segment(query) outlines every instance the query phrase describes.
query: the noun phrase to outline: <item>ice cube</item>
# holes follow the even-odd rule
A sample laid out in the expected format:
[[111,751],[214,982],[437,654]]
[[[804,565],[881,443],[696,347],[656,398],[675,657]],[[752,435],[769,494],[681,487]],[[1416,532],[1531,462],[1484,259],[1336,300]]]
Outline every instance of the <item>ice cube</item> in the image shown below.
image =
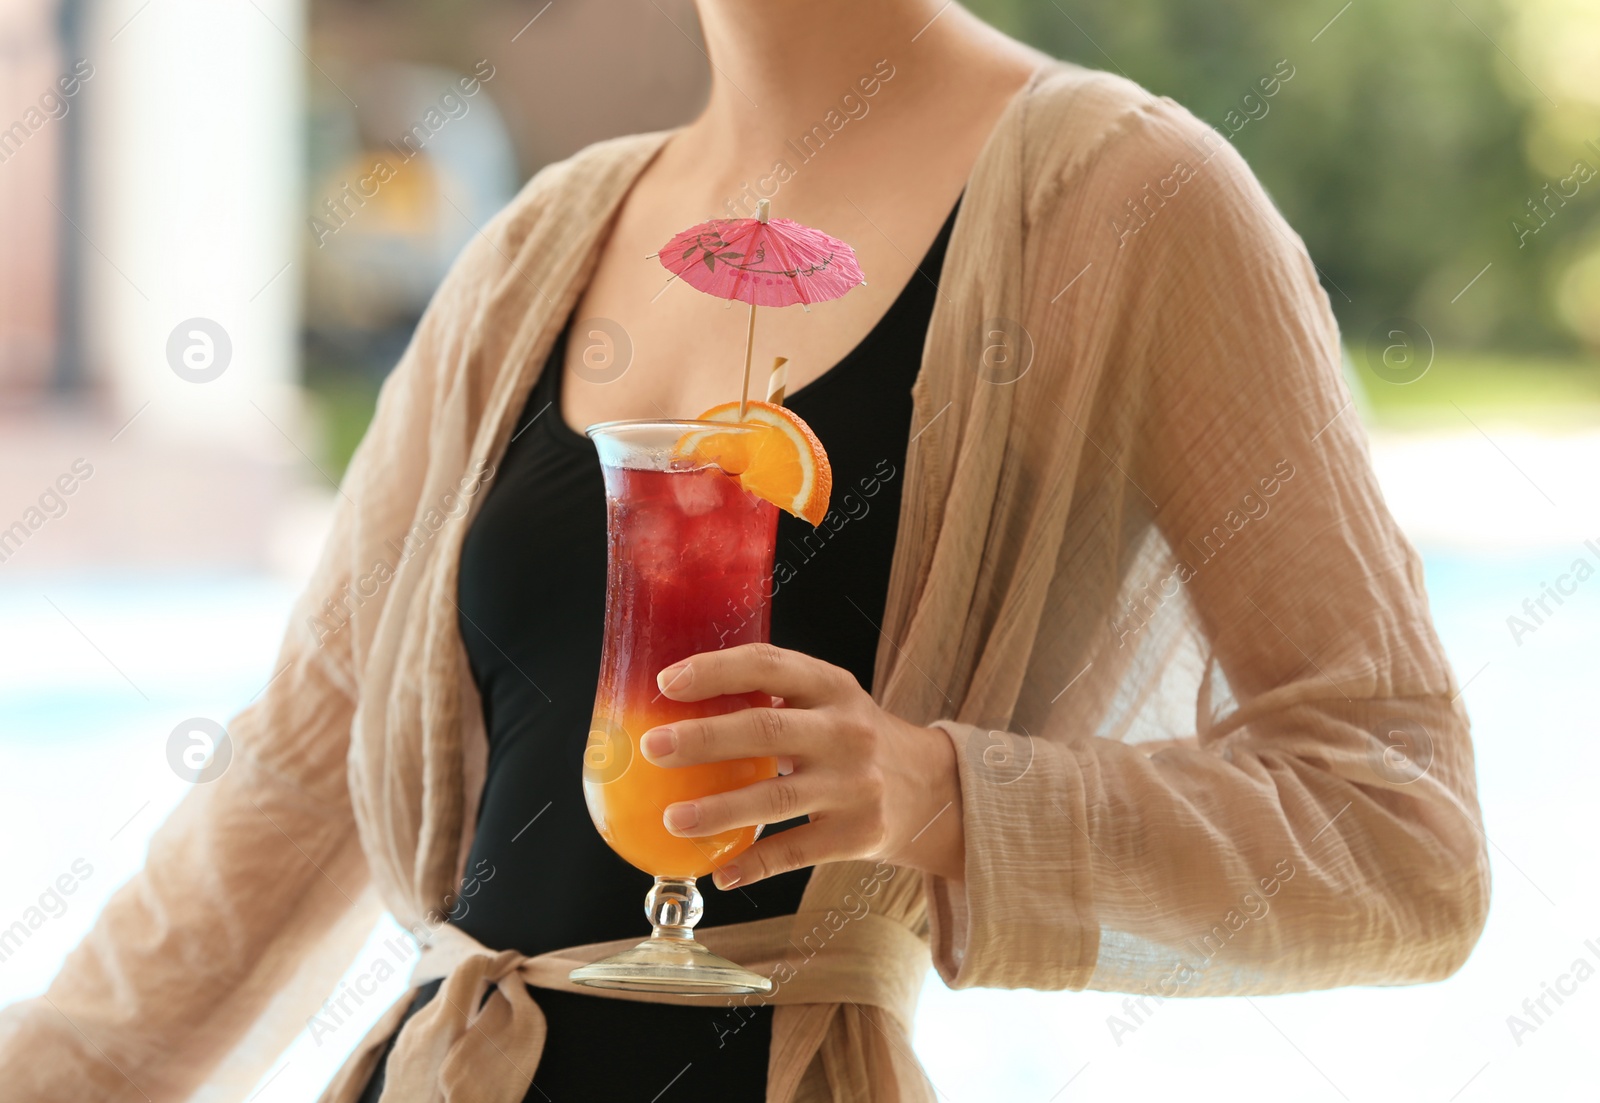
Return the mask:
[[677,521],[666,509],[645,507],[632,510],[624,530],[625,554],[636,570],[645,575],[664,574],[672,570],[680,554],[677,546],[681,538]]
[[674,475],[671,480],[673,492],[679,509],[686,517],[696,517],[704,515],[719,507],[723,501],[723,487],[719,486],[714,472],[702,471],[689,474]]

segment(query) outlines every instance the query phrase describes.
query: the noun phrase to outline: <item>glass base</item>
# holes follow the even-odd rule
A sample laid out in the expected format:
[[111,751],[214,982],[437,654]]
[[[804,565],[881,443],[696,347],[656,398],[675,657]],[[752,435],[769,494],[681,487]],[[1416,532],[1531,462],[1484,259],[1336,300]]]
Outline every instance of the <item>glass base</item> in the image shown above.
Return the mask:
[[714,994],[769,993],[772,987],[769,979],[726,960],[692,939],[651,937],[633,948],[570,972],[570,980],[590,987],[685,994]]
[[654,928],[652,936],[634,947],[570,972],[572,982],[591,987],[695,995],[771,993],[771,980],[716,955],[694,939],[692,928],[702,915],[702,901],[693,878],[657,878],[646,899],[645,911]]

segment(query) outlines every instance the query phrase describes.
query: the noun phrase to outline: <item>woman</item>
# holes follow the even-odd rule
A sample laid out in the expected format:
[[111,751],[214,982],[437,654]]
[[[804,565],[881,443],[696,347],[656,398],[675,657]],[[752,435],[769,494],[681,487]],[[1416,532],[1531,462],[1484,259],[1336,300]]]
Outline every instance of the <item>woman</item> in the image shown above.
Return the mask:
[[[327,992],[381,902],[427,944],[408,994],[361,1044],[325,1099],[931,1099],[909,1047],[910,1016],[929,958],[950,986],[1118,989],[1158,998],[1438,980],[1460,966],[1484,923],[1488,886],[1465,712],[1428,616],[1419,563],[1382,504],[1341,380],[1336,328],[1308,257],[1222,134],[1123,80],[1047,60],[936,0],[756,5],[700,0],[713,86],[704,114],[679,131],[607,141],[541,173],[457,261],[390,382],[348,477],[335,530],[286,640],[280,678],[232,724],[233,767],[182,804],[45,998],[7,1013],[0,1055],[12,1099],[180,1097],[209,1077],[247,1085],[295,1029],[336,1030],[351,994]],[[668,824],[689,837],[743,823],[778,824],[716,879],[701,932],[710,946],[779,981],[770,1004],[595,996],[565,982],[565,970],[638,937],[638,879],[598,842],[577,799],[577,769],[599,648],[604,505],[582,425],[618,417],[687,416],[728,397],[743,319],[641,261],[682,226],[748,202],[753,187],[785,214],[854,242],[871,283],[832,305],[763,315],[760,352],[791,357],[790,404],[817,427],[841,476],[837,513],[816,533],[786,517],[778,554],[799,560],[773,597],[774,648],[732,648],[664,673],[665,691],[684,699],[752,689],[784,706],[679,726],[640,748],[663,766],[774,752],[793,765],[784,780],[667,810]],[[595,370],[594,353],[622,333],[632,359]]]

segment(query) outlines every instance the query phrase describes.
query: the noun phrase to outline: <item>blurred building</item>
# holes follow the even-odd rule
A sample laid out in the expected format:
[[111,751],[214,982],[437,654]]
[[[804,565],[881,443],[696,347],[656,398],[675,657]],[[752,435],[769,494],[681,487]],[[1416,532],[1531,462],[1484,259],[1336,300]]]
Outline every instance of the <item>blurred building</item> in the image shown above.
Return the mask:
[[0,406],[37,400],[51,385],[58,366],[59,298],[61,279],[61,220],[50,205],[65,199],[62,159],[72,99],[60,95],[56,81],[62,69],[62,46],[54,4],[41,0],[0,0],[0,241],[6,243],[0,253]]
[[[0,560],[0,569],[301,566],[380,385],[451,260],[536,169],[601,137],[681,123],[702,102],[707,82],[690,0],[651,5],[619,0],[572,5],[525,2],[467,7],[437,2],[140,0],[0,0],[0,437],[0,531],[22,519],[27,535]],[[58,517],[36,508],[37,499],[78,462],[92,469]]]
[[[265,562],[276,516],[296,482],[294,453],[304,428],[296,399],[300,280],[291,236],[301,192],[302,12],[299,0],[222,5],[195,0],[5,1],[8,58],[0,120],[12,120],[0,184],[22,249],[0,251],[0,278],[7,288],[0,398],[0,528],[20,522],[30,529],[26,546],[4,560],[9,572],[96,562],[130,566]],[[76,464],[93,471],[58,517],[30,506]]]
[[[542,0],[463,7],[428,0],[380,5],[355,0],[320,0],[311,7],[312,36],[327,79],[311,76],[310,141],[311,218],[306,363],[311,382],[355,385],[380,378],[393,363],[433,288],[460,247],[539,168],[607,136],[677,125],[697,110],[707,91],[706,65],[692,37],[698,30],[691,0],[673,0],[655,7],[646,0],[599,0],[575,6]],[[355,200],[340,199],[349,184]]]

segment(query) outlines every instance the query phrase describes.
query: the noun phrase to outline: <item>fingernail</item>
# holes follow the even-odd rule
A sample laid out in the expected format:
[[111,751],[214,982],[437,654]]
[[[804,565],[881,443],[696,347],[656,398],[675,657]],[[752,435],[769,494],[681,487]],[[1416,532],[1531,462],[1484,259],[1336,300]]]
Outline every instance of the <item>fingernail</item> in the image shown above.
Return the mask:
[[672,753],[677,749],[678,741],[674,729],[668,725],[649,730],[641,739],[641,748],[648,758],[658,758]]
[[691,665],[687,663],[681,663],[664,668],[658,675],[657,679],[658,687],[663,693],[675,690],[680,690],[687,687],[691,678]]
[[727,865],[718,871],[714,879],[720,889],[729,889],[739,884],[742,879],[742,875],[736,865]]
[[667,829],[675,833],[694,828],[701,821],[697,805],[690,803],[680,803],[669,806],[664,813],[664,822]]

